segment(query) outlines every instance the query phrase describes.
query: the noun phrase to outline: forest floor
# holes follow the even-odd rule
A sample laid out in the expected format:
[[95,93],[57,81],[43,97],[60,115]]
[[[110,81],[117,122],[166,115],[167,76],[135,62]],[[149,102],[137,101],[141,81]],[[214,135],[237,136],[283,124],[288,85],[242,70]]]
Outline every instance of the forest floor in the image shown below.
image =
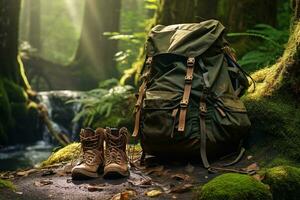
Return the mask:
[[[75,181],[71,179],[70,170],[72,165],[68,164],[60,164],[51,166],[46,168],[34,169],[30,169],[12,172],[8,172],[0,174],[2,178],[9,178],[16,186],[16,190],[12,191],[7,189],[0,189],[0,199],[21,199],[43,200],[74,199],[109,199],[113,200],[122,199],[122,200],[133,199],[194,199],[195,195],[195,187],[203,184],[226,171],[220,169],[211,171],[205,169],[198,163],[192,163],[168,161],[163,162],[159,161],[154,158],[149,158],[146,163],[146,167],[136,166],[130,168],[130,176],[127,178],[111,180],[106,180],[101,177],[96,179]],[[247,155],[244,159],[234,166],[225,169],[233,172],[248,173],[252,173],[259,169],[258,165],[253,156]],[[215,167],[222,163],[213,164]],[[226,162],[230,159],[222,161]]]

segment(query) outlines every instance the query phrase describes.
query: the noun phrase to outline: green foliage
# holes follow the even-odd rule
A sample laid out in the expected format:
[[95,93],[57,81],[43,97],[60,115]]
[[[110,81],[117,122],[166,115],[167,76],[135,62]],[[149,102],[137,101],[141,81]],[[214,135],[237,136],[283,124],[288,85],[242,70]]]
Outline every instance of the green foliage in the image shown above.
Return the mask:
[[267,186],[251,177],[252,176],[230,173],[227,174],[224,174],[215,178],[209,182],[199,189],[198,194],[198,199],[201,200],[253,200],[251,199],[260,200],[272,200],[272,195],[269,190]]
[[27,102],[28,98],[27,94],[26,93],[23,88],[12,81],[5,79],[3,81],[4,87],[6,91],[8,98],[10,102],[19,103],[23,103]]
[[117,85],[117,80],[113,79],[112,80],[108,80],[100,84],[99,88],[86,92],[80,99],[69,101],[70,102],[78,102],[82,104],[82,110],[77,114],[73,120],[76,121],[83,119],[84,126],[93,126],[96,122],[99,126],[99,121],[107,121],[105,122],[111,121],[104,126],[115,126],[119,123],[122,118],[131,117],[127,116],[129,111],[130,114],[132,111],[129,106],[130,106],[130,100],[132,97],[132,86],[123,86]]
[[16,187],[15,186],[11,181],[7,180],[0,179],[0,189],[6,188],[14,191],[16,190]]
[[300,168],[293,167],[289,166],[280,166],[269,169],[267,169],[264,175],[263,183],[264,181],[264,183],[269,185],[272,193],[273,195],[273,199],[276,200],[298,200],[300,196]]
[[244,33],[229,33],[228,36],[231,37],[235,37],[246,36],[255,38],[259,39],[258,41],[260,44],[254,50],[250,51],[244,55],[242,57],[239,61],[240,65],[247,68],[247,70],[253,72],[260,68],[258,67],[274,64],[276,61],[282,54],[284,50],[284,44],[288,41],[289,32],[286,30],[279,30],[269,25],[263,24],[257,24],[254,29],[250,29]]

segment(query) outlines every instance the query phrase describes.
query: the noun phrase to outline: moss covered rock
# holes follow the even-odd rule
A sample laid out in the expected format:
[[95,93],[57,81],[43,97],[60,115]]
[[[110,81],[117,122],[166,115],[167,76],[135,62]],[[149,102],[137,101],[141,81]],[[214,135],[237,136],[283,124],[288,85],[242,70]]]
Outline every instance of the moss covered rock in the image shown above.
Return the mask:
[[198,199],[201,200],[258,200],[272,200],[272,195],[267,186],[251,177],[252,176],[230,173],[216,177],[212,180],[200,188],[198,192]]
[[48,159],[46,161],[42,162],[41,166],[46,166],[62,162],[67,161],[74,160],[78,158],[80,154],[81,150],[81,148],[80,143],[73,143],[61,149],[56,152],[52,153]]
[[293,167],[289,166],[279,166],[266,170],[265,175],[263,182],[269,185],[272,193],[273,195],[274,200],[296,200],[300,199],[300,168]]

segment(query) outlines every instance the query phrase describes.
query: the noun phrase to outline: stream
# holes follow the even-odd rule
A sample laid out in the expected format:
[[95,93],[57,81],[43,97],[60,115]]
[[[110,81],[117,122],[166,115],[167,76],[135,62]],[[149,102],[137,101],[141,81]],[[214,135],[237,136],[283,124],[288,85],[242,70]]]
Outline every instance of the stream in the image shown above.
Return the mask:
[[[80,111],[81,106],[78,102],[66,103],[71,100],[78,99],[83,92],[77,91],[73,91],[63,90],[61,91],[53,91],[39,92],[38,97],[39,101],[47,107],[49,116],[52,126],[55,130],[57,132],[65,134],[71,141],[77,141],[79,136],[78,134],[80,130],[81,126],[81,122],[74,122],[72,121],[76,113]],[[38,141],[28,145],[20,144],[11,146],[7,146],[0,149],[0,171],[16,170],[22,168],[27,168],[35,166],[44,160],[48,158],[54,148],[59,146],[53,138],[44,124],[40,124],[41,128],[41,136],[42,140]]]

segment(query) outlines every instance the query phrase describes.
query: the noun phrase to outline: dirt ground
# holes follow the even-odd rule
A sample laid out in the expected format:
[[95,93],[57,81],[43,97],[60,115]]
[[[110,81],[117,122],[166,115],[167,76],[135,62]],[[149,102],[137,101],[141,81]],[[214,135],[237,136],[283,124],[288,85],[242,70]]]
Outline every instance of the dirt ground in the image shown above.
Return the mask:
[[[225,170],[209,170],[205,169],[198,163],[177,162],[173,161],[158,162],[154,157],[147,160],[146,167],[137,165],[130,168],[130,176],[127,178],[111,180],[106,180],[101,177],[96,179],[75,181],[71,179],[70,170],[71,164],[53,166],[48,168],[38,169],[31,169],[14,172],[1,173],[2,178],[10,178],[16,186],[16,191],[12,191],[5,189],[0,190],[0,199],[40,200],[79,199],[110,199],[114,200],[121,199],[174,199],[195,199],[195,194],[194,190],[196,186],[202,185],[210,180],[214,177],[228,171],[248,173],[257,167],[253,158],[245,155],[245,158],[235,166],[227,168]],[[214,165],[216,168],[220,163]],[[251,166],[249,171],[249,165]]]

